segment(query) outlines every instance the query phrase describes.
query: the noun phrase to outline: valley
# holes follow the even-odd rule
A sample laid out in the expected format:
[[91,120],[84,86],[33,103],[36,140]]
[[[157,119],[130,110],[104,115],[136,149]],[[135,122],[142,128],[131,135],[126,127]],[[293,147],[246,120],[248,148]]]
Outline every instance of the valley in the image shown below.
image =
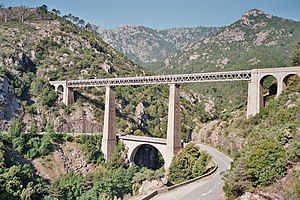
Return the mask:
[[[300,95],[300,79],[296,71],[286,74],[282,80],[275,75],[274,69],[287,69],[293,66],[300,67],[300,22],[271,15],[257,9],[248,10],[234,23],[220,27],[203,27],[155,29],[144,26],[123,25],[109,30],[90,24],[72,14],[64,15],[57,9],[51,9],[44,5],[34,8],[23,7],[7,7],[0,5],[0,199],[83,199],[138,199],[154,190],[165,188],[193,179],[210,172],[215,166],[220,169],[209,179],[193,183],[190,190],[179,195],[184,199],[197,199],[199,195],[238,200],[284,199],[295,200],[300,197]],[[249,74],[246,82],[230,82],[200,81],[179,86],[175,79],[164,82],[168,74],[184,74],[258,69],[275,68],[262,76],[256,87],[259,94],[259,111],[248,115],[247,101],[257,99],[247,89],[255,74]],[[96,79],[116,80],[131,77],[122,87],[114,82],[97,83]],[[165,84],[144,84],[143,77],[150,77],[150,81],[161,81]],[[76,86],[76,80],[87,80],[83,85],[96,84],[91,87]],[[172,198],[171,192],[153,198]],[[225,168],[221,163],[220,155],[224,156],[223,160],[229,160]],[[71,88],[71,97],[72,101],[66,100],[66,93]],[[177,199],[179,189],[172,194]],[[60,87],[63,80],[66,87]],[[56,86],[53,81],[61,81]],[[279,90],[280,83],[285,86]],[[153,75],[160,75],[156,80]],[[140,142],[133,145],[133,141]]]

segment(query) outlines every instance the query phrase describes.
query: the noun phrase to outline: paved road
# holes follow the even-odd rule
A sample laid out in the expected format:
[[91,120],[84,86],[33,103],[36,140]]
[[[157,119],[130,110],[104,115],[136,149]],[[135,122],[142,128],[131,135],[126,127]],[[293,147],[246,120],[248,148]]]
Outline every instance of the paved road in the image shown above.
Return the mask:
[[167,193],[158,195],[153,198],[155,200],[167,200],[165,199],[172,200],[217,200],[221,199],[222,189],[224,184],[222,180],[222,173],[229,169],[232,159],[220,152],[216,149],[206,145],[202,144],[197,144],[201,149],[207,151],[213,158],[217,163],[219,168],[215,174],[209,177],[194,183],[189,184],[185,186],[179,188]]

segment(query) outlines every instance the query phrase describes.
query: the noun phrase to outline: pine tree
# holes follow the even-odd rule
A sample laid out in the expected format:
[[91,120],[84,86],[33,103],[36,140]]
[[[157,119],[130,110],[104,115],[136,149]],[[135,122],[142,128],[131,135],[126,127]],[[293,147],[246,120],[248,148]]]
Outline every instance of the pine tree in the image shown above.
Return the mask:
[[300,65],[300,43],[299,41],[296,47],[296,49],[293,56],[293,61],[292,59],[293,62],[293,64],[292,62],[293,66],[297,66]]

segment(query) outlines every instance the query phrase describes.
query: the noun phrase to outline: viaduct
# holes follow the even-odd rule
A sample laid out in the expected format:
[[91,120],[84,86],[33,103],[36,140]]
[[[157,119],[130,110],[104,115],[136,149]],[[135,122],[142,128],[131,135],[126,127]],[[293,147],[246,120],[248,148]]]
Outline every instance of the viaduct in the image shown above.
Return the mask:
[[131,85],[169,84],[169,90],[168,119],[167,132],[167,139],[134,136],[128,135],[119,137],[128,149],[128,155],[130,162],[134,161],[135,154],[142,144],[146,144],[151,145],[157,149],[164,158],[165,168],[169,168],[173,156],[182,148],[181,144],[180,123],[180,84],[188,83],[205,82],[245,81],[249,82],[248,83],[247,117],[257,114],[264,105],[264,99],[263,82],[267,77],[272,76],[277,80],[277,97],[283,91],[286,86],[287,81],[290,76],[295,75],[300,76],[300,66],[295,67],[275,68],[256,69],[241,71],[213,72],[209,73],[180,74],[176,75],[145,76],[97,79],[76,80],[54,81],[49,82],[55,87],[55,91],[62,93],[63,97],[62,101],[67,105],[73,104],[74,98],[73,89],[81,87],[106,87],[104,122],[103,129],[102,150],[106,160],[110,158],[113,150],[116,145],[116,124],[115,101],[115,92],[114,87],[118,86]]

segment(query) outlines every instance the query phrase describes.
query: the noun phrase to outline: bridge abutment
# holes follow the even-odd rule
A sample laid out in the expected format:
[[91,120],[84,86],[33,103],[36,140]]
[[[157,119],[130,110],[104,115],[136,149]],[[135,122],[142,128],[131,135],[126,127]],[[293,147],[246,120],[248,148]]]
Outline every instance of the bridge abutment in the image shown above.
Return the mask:
[[259,113],[261,108],[265,106],[264,92],[263,89],[263,81],[266,77],[271,76],[272,76],[276,79],[277,83],[277,88],[276,97],[277,99],[286,87],[286,82],[285,82],[288,77],[292,75],[296,75],[300,76],[300,68],[298,67],[289,67],[287,68],[276,68],[256,69],[252,69],[251,72],[251,79],[248,83],[248,92],[247,113],[247,119],[251,116],[253,116]]
[[181,144],[181,140],[180,113],[180,88],[178,84],[170,84],[169,93],[168,123],[167,132],[167,141],[166,154],[165,159],[166,157],[165,164],[165,168],[169,168],[170,165],[172,160],[173,156],[177,154],[178,151],[182,148]]
[[103,127],[103,135],[101,149],[104,155],[105,160],[108,160],[111,156],[116,145],[116,125],[115,96],[115,92],[114,87],[110,86],[106,86],[105,105],[105,109]]
[[62,102],[66,105],[68,106],[74,102],[74,93],[73,88],[69,87],[68,88],[67,81],[52,81],[49,83],[55,87],[56,94],[57,93],[61,93],[62,95]]

